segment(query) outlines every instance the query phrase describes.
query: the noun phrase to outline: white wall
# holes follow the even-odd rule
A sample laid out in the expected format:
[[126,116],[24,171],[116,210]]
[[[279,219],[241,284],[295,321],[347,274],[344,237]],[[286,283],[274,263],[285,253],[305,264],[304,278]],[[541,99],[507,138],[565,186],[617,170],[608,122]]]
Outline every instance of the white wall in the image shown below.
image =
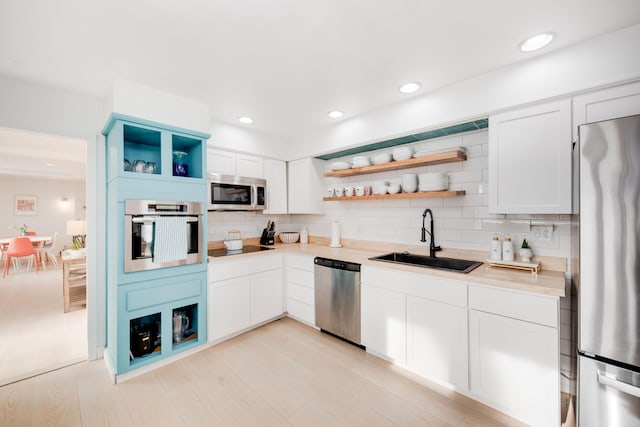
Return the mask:
[[[0,233],[4,237],[18,236],[18,231],[11,227],[15,226],[28,225],[30,231],[34,231],[39,235],[52,235],[56,232],[61,233],[59,237],[63,242],[71,243],[71,236],[66,236],[66,221],[74,219],[85,219],[85,182],[50,180],[39,178],[20,177],[4,175],[0,175]],[[15,216],[14,211],[14,195],[31,195],[37,197],[37,216]],[[68,201],[66,205],[62,202],[62,197],[67,197]]]
[[520,105],[572,94],[598,87],[629,81],[640,78],[640,55],[634,54],[640,44],[640,24],[620,31],[592,39],[586,42],[540,56],[523,63],[499,69],[397,104],[377,109],[366,114],[342,121],[334,126],[306,133],[289,141],[287,160],[319,155],[417,132],[487,116],[492,113]]
[[287,156],[287,146],[286,141],[278,138],[238,126],[234,126],[224,122],[213,120],[210,128],[211,137],[208,141],[208,147],[224,149],[281,160],[285,160]]

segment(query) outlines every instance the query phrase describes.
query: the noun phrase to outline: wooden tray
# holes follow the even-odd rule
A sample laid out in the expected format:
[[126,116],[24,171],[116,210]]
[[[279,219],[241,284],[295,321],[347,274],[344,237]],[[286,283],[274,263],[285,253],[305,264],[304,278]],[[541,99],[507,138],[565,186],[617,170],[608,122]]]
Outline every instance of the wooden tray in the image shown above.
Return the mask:
[[488,259],[484,261],[487,266],[487,269],[491,267],[498,267],[530,271],[532,275],[537,275],[537,274],[541,267],[539,262],[534,262],[530,263],[514,261],[500,261]]

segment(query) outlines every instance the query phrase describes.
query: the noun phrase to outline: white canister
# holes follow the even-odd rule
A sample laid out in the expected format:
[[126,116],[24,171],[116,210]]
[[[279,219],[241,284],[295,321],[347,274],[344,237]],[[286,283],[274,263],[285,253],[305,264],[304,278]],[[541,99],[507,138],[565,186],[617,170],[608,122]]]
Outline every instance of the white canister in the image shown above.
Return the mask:
[[331,238],[330,247],[335,248],[339,248],[342,246],[340,242],[340,223],[337,221],[333,221],[332,223]]
[[306,227],[303,227],[301,231],[300,232],[300,242],[301,244],[305,244],[308,243],[308,238],[309,236],[308,231]]
[[495,234],[492,239],[491,243],[490,258],[492,260],[498,261],[502,259],[502,249],[500,239],[497,234]]
[[502,257],[504,261],[514,261],[514,251],[513,244],[510,237],[508,235],[504,240],[502,244]]

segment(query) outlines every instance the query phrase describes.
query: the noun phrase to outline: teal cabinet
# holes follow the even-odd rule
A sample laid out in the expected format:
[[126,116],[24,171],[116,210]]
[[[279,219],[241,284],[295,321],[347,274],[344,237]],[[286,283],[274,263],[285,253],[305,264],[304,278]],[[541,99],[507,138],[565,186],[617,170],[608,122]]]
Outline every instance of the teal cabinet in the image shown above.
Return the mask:
[[[209,135],[113,113],[103,130],[106,140],[107,202],[106,206],[107,248],[106,268],[107,274],[107,339],[106,356],[115,374],[119,375],[177,354],[206,342],[207,336],[207,286],[207,230],[206,141]],[[201,263],[124,273],[125,221],[125,200],[144,200],[202,202],[205,208],[199,239],[200,250],[205,254]]]

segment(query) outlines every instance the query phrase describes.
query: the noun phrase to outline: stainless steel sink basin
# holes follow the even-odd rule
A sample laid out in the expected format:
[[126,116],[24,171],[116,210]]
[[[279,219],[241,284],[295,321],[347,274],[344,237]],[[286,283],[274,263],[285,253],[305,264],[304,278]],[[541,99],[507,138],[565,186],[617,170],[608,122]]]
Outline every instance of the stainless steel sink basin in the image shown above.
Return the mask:
[[482,264],[482,262],[442,257],[430,257],[425,255],[411,254],[407,252],[394,252],[392,253],[369,258],[371,260],[410,265],[415,266],[445,270],[463,273],[468,273]]

